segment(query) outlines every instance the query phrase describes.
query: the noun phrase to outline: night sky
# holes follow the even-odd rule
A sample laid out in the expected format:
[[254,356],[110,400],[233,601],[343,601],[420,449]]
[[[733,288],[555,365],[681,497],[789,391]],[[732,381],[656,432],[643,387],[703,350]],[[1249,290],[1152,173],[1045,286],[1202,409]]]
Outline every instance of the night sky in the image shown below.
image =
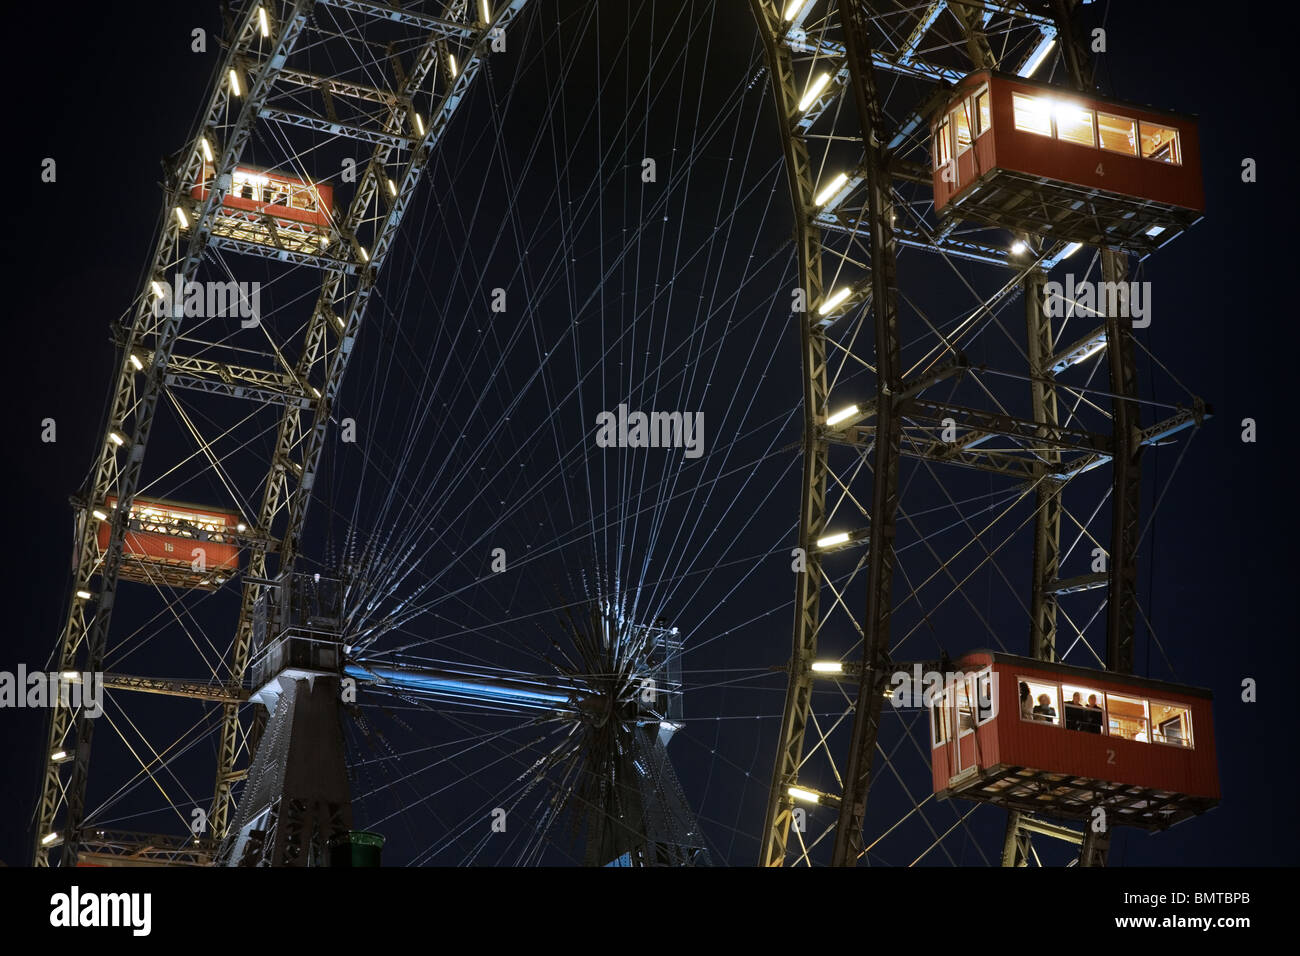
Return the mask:
[[[435,514],[453,515],[433,538],[436,554],[480,553],[478,565],[448,558],[445,591],[474,586],[493,540],[477,532],[507,517],[504,544],[514,554],[559,544],[509,591],[449,600],[424,626],[447,629],[436,650],[449,658],[473,648],[485,664],[523,666],[501,643],[505,632],[536,649],[548,599],[576,599],[590,547],[568,533],[586,520],[566,491],[591,486],[570,465],[552,470],[555,448],[527,441],[529,427],[549,427],[543,393],[533,391],[485,453],[451,439],[445,420],[494,420],[536,367],[533,348],[515,348],[485,411],[461,385],[485,375],[505,333],[482,320],[485,287],[535,288],[536,329],[562,328],[572,316],[575,368],[560,366],[556,381],[597,365],[595,342],[638,309],[622,300],[672,271],[662,257],[709,241],[723,203],[734,205],[734,234],[706,260],[681,265],[672,302],[653,289],[652,325],[612,345],[618,363],[662,352],[666,373],[632,388],[644,407],[701,407],[715,435],[737,435],[729,456],[682,468],[684,487],[705,490],[664,505],[664,529],[629,532],[655,559],[619,575],[652,582],[676,569],[690,572],[673,592],[655,591],[644,609],[686,629],[687,728],[669,752],[720,862],[753,864],[784,689],[779,677],[753,675],[788,658],[791,590],[787,565],[798,503],[798,456],[776,452],[799,438],[796,332],[782,321],[791,280],[789,205],[765,80],[744,90],[759,49],[746,3],[694,4],[690,17],[649,19],[634,3],[632,49],[646,37],[690,36],[701,52],[666,79],[668,93],[625,129],[640,61],[630,61],[592,114],[592,76],[621,56],[627,13],[607,9],[574,50],[576,79],[559,110],[576,130],[589,115],[564,186],[580,210],[593,201],[582,179],[603,183],[608,202],[593,226],[561,226],[545,180],[555,176],[554,138],[529,125],[546,112],[562,55],[539,53],[539,35],[583,21],[586,4],[533,0],[519,28],[532,34],[485,75],[466,108],[506,91],[518,61],[533,71],[502,110],[499,139],[482,111],[458,113],[395,251],[341,397],[389,456],[416,440]],[[1296,861],[1293,691],[1285,683],[1294,626],[1295,504],[1286,358],[1300,348],[1289,287],[1291,159],[1284,125],[1294,113],[1290,36],[1272,4],[1244,2],[1210,21],[1175,3],[1110,3],[1097,81],[1111,96],[1199,116],[1207,213],[1201,223],[1144,264],[1160,308],[1145,342],[1214,411],[1182,463],[1146,545],[1139,596],[1173,666],[1148,639],[1138,640],[1137,673],[1212,689],[1223,800],[1218,808],[1163,835],[1120,834],[1111,862],[1138,865],[1269,865]],[[5,573],[9,620],[0,669],[43,668],[62,622],[73,536],[69,498],[83,482],[100,431],[114,358],[110,327],[137,294],[159,212],[160,159],[183,146],[219,52],[190,53],[190,30],[221,31],[215,3],[87,6],[72,25],[29,3],[8,15],[30,58],[5,61],[10,99],[6,265],[11,335],[7,431],[10,521]],[[419,502],[390,506],[361,461],[334,449],[308,545],[323,568],[353,525],[368,533],[412,520]],[[28,862],[45,725],[44,712],[1,710],[0,862]],[[608,298],[585,301],[616,257],[620,229],[658,214],[631,198],[641,155],[659,155],[664,169],[731,96],[738,105],[732,125],[700,147],[690,182],[674,177],[673,197],[648,242],[603,281]],[[519,250],[494,244],[498,222],[517,214],[536,258],[570,245],[575,257],[565,281],[510,271]],[[596,409],[616,406],[624,373],[614,359],[575,391],[583,404],[556,433],[575,441]],[[384,820],[398,861],[419,860],[420,838],[389,816],[404,798],[359,801],[359,822]],[[458,730],[426,714],[385,715],[414,737],[453,741]],[[418,812],[445,826],[482,804],[480,795],[450,794]],[[448,280],[457,251],[454,223],[463,223],[483,287]],[[471,469],[524,475],[485,502]],[[174,675],[182,656],[135,657],[126,672]],[[701,119],[674,98],[693,83],[709,87]],[[447,355],[461,356],[419,392],[402,391]],[[445,402],[438,422],[416,423],[411,405]],[[481,171],[488,186],[460,205],[451,196]],[[608,502],[631,472],[595,480]],[[449,863],[470,853],[468,842],[421,861]],[[1024,624],[1012,624],[1005,646],[1024,654]],[[985,811],[976,832],[1001,832],[1001,813]],[[40,161],[57,158],[58,183],[40,182]],[[737,343],[722,351],[715,334],[730,319]],[[43,418],[58,421],[58,442],[39,441]],[[1259,442],[1242,444],[1240,422],[1255,418]],[[715,324],[696,340],[696,310],[706,308]],[[1258,703],[1241,702],[1242,679],[1258,681]],[[1241,182],[1242,158],[1257,160],[1258,182]],[[1144,490],[1164,486],[1171,453]],[[211,772],[211,755],[194,753],[195,773]],[[478,641],[498,612],[509,626]],[[733,306],[723,282],[733,275],[742,283]],[[956,635],[941,643],[955,654],[970,648]],[[523,497],[518,511],[496,512],[512,494]],[[436,791],[447,780],[427,776],[417,786]],[[167,453],[166,437],[150,446],[151,459]],[[206,802],[211,781],[200,777],[194,789]],[[230,628],[229,601],[214,627]],[[958,862],[983,862],[967,848]]]

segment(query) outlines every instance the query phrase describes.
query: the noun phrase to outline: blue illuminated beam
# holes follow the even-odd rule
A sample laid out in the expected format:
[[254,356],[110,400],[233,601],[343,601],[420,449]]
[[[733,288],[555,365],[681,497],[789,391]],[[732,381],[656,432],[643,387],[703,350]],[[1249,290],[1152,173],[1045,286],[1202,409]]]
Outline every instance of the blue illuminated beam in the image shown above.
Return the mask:
[[578,682],[490,672],[459,671],[366,663],[348,663],[344,669],[345,675],[377,689],[388,689],[427,698],[445,700],[492,709],[527,711],[555,711],[578,714],[583,702],[594,695]]

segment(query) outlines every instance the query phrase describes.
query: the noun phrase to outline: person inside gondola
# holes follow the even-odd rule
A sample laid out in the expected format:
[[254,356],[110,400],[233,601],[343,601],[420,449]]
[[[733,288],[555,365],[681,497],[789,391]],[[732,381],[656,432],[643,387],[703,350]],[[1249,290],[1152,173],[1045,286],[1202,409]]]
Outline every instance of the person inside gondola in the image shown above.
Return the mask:
[[1085,709],[1085,722],[1082,729],[1090,733],[1101,734],[1103,725],[1103,711],[1098,703],[1096,694],[1090,694]]
[[1064,727],[1069,730],[1084,730],[1087,720],[1087,715],[1083,704],[1081,692],[1076,691],[1064,706]]
[[1038,704],[1033,709],[1032,713],[1035,720],[1040,722],[1055,723],[1056,711],[1051,705],[1051,699],[1047,693],[1041,693],[1038,698]]
[[1019,683],[1020,714],[1022,719],[1031,720],[1033,716],[1034,705],[1031,693],[1028,684],[1023,681]]

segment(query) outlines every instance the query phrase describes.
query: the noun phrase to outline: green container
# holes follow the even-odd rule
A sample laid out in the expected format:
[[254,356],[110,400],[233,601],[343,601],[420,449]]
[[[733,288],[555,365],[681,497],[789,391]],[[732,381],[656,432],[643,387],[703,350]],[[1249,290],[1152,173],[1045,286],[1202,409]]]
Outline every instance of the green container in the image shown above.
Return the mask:
[[383,836],[377,833],[362,831],[351,831],[348,835],[334,839],[329,845],[330,867],[381,867],[381,855],[385,840]]

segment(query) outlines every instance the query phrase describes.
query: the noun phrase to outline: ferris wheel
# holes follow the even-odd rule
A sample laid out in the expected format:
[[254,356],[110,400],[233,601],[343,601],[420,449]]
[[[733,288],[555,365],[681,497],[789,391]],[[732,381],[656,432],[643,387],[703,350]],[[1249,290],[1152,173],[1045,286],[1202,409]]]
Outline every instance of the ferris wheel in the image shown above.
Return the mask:
[[[754,133],[765,105],[756,44],[746,41],[729,86],[705,84],[703,44],[721,26],[707,4],[667,14],[651,5],[616,18],[595,4],[456,3],[391,5],[342,1],[242,4],[205,105],[171,172],[156,247],[122,330],[118,376],[97,462],[82,494],[67,626],[56,652],[59,671],[105,675],[105,711],[99,718],[60,709],[51,727],[34,845],[37,864],[320,862],[330,839],[368,828],[389,837],[384,860],[395,863],[723,862],[753,855],[734,796],[759,758],[722,762],[687,803],[665,748],[697,762],[728,749],[743,712],[706,702],[720,694],[773,724],[780,704],[745,701],[747,684],[773,676],[727,648],[749,609],[727,601],[790,533],[732,505],[751,488],[774,500],[798,417],[790,408],[746,401],[774,366],[786,323],[772,306],[786,249],[760,225],[779,205],[780,164]],[[604,45],[634,29],[651,43],[610,52]],[[637,415],[643,415],[665,442],[636,441]],[[598,441],[602,413],[616,421],[613,448]],[[724,175],[693,178],[700,162]]]
[[[155,249],[121,329],[118,372],[94,467],[79,498],[76,558],[57,670],[105,676],[104,715],[54,710],[37,815],[35,862],[312,865],[382,834],[390,864],[606,864],[1031,861],[1052,856],[1028,835],[1055,836],[1104,863],[1107,832],[1067,827],[1097,805],[1142,814],[1093,786],[1044,804],[1040,779],[986,793],[988,774],[934,784],[933,709],[894,710],[885,683],[902,662],[934,662],[978,648],[1026,649],[1035,663],[1132,672],[1143,456],[1198,426],[1206,411],[1146,349],[1128,323],[1044,290],[1069,268],[1077,284],[1126,278],[1126,251],[1146,256],[1196,221],[1195,205],[1060,184],[1041,172],[973,184],[970,167],[1038,78],[1087,100],[1093,93],[1068,4],[860,3],[642,4],[614,13],[594,2],[273,0],[239,4],[206,102],[170,173]],[[1166,120],[1183,153],[1168,169],[1194,170],[1194,129]],[[1154,144],[1133,112],[1134,162],[1157,163]],[[1093,147],[1102,156],[1100,117],[1125,117],[1124,105],[1091,103]],[[1170,378],[1159,403],[1140,396],[1137,369]],[[794,577],[794,653],[782,661]],[[798,339],[802,385],[781,371]],[[1206,720],[1186,706],[1204,757]]]

